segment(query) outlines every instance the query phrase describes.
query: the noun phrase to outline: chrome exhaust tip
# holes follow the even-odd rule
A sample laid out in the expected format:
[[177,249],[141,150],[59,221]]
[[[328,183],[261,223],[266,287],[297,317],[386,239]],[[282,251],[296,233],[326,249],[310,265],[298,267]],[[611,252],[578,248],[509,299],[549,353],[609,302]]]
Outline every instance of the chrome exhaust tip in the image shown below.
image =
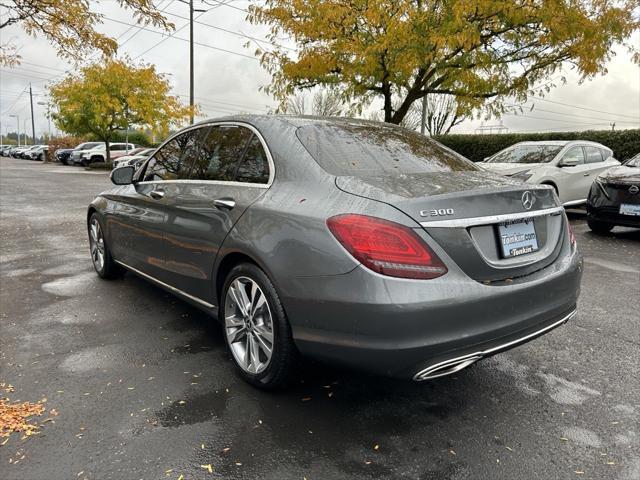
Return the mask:
[[430,366],[416,373],[413,378],[414,381],[421,381],[428,380],[452,374],[457,372],[471,365],[481,359],[488,356],[504,351],[531,340],[563,324],[573,317],[576,313],[575,308],[573,310],[557,321],[538,330],[521,337],[485,350],[480,351],[447,360]]
[[466,368],[482,358],[482,355],[472,355],[466,357],[451,359],[428,367],[415,374],[413,378],[414,381],[420,381],[429,380],[444,376],[450,375]]

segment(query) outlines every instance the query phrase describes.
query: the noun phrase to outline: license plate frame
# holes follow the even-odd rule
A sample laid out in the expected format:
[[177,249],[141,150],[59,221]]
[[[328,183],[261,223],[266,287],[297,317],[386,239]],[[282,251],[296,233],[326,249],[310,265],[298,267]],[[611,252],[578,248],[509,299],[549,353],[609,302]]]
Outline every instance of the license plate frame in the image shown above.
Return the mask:
[[640,216],[640,204],[621,203],[619,207],[619,214],[621,215],[632,216]]
[[500,223],[496,225],[496,231],[499,251],[503,259],[509,259],[537,252],[539,249],[538,239],[534,219],[521,219]]

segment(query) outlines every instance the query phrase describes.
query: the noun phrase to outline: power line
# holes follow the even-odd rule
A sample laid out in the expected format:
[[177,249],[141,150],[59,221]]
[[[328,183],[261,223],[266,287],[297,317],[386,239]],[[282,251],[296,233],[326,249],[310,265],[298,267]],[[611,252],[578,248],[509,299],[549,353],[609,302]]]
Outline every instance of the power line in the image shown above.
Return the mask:
[[[582,118],[594,120],[607,120],[600,117],[589,116],[570,113],[566,113],[537,108],[536,109],[534,104],[532,109],[530,106],[526,104],[514,105],[505,105],[510,108],[514,108],[529,107],[529,111],[543,112],[548,113],[559,115],[567,116],[577,118]],[[639,119],[640,122],[640,116]]]
[[535,97],[535,99],[540,101],[545,102],[571,107],[578,109],[584,110],[611,115],[623,116],[626,117],[636,119],[640,118],[635,116],[616,113],[608,112],[604,111],[576,105],[545,99],[543,98]]
[[[206,44],[199,42],[194,42],[194,44],[204,47],[242,57],[250,59],[256,61],[260,61],[256,57],[225,49]],[[105,16],[104,19],[117,23],[125,25],[132,25],[128,23]],[[163,33],[161,32],[144,27],[139,27],[145,30],[157,34],[163,35]],[[175,36],[172,36],[168,38],[176,39],[185,42],[189,42],[189,39],[184,38]]]
[[[259,38],[248,35],[240,32],[234,31],[227,29],[214,25],[209,24],[204,22],[194,20],[194,24],[195,23],[211,28],[218,30],[241,37],[261,43],[266,43],[279,48],[284,48],[289,50],[296,51],[296,49],[275,43],[263,38]],[[174,13],[167,13],[170,15],[183,19],[188,20],[188,18]]]
[[[238,7],[229,3],[225,3],[218,0],[210,0],[221,6],[225,6],[248,14],[250,13],[248,10]],[[205,0],[201,0],[204,1],[202,2],[210,6],[213,6]]]
[[[583,122],[574,122],[566,121],[562,119],[556,119],[545,117],[540,117],[523,114],[505,113],[504,115],[517,117],[528,118],[557,122],[562,123],[566,123],[576,125],[582,124],[585,125],[593,125],[593,123]],[[624,123],[634,124],[633,122],[619,122]]]
[[[133,28],[138,28],[138,30],[126,40],[120,44],[118,45],[118,49],[120,48],[142,31],[142,30],[139,25],[132,25],[117,39],[121,38],[121,36],[125,34]],[[172,0],[167,4],[160,10],[159,11],[163,13],[167,13],[166,10],[173,4],[175,0]],[[160,8],[159,5],[158,8]]]

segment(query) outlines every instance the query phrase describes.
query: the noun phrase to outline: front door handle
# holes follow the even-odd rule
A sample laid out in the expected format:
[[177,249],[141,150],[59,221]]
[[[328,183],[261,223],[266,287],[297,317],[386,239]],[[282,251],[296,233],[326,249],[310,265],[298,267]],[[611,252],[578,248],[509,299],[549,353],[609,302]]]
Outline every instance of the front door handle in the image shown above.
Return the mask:
[[152,198],[158,200],[163,198],[165,194],[165,191],[161,189],[155,189],[157,190],[152,190],[149,194]]
[[236,203],[233,199],[227,198],[220,198],[222,199],[217,199],[213,202],[217,209],[225,209],[230,210],[234,208]]
[[590,174],[591,173],[587,172],[582,175],[584,176],[589,176]]

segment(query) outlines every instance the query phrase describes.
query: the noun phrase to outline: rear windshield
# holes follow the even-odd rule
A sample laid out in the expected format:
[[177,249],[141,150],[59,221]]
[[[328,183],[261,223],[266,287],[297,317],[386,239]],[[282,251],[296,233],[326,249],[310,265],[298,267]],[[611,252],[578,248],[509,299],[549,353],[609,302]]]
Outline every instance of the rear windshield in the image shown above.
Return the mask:
[[546,163],[551,161],[562,149],[564,145],[516,145],[503,150],[486,161],[492,163],[521,163],[525,164],[538,163]]
[[297,129],[297,137],[324,170],[333,175],[340,176],[397,175],[431,172],[466,171],[479,170],[472,162],[426,137],[415,132],[398,127],[371,124],[347,123],[306,125]]

